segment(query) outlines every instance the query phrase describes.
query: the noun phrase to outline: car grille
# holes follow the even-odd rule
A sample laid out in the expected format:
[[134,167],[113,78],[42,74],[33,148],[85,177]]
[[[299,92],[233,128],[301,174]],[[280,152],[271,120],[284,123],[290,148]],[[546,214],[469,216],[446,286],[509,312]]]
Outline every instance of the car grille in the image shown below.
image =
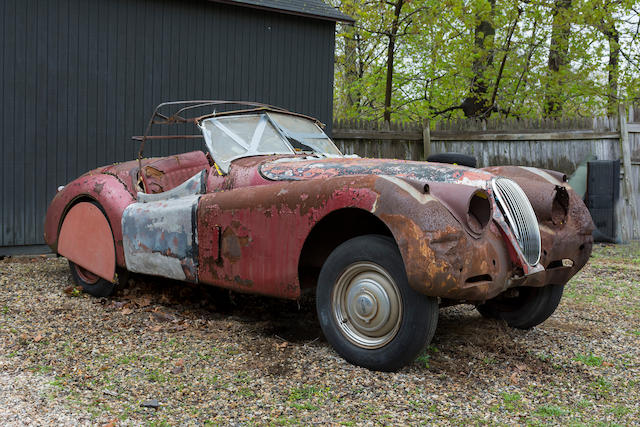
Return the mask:
[[519,246],[527,263],[533,267],[540,260],[541,245],[540,233],[537,219],[534,211],[525,193],[514,181],[504,178],[496,178],[493,182],[493,190],[499,206],[505,216],[515,235]]

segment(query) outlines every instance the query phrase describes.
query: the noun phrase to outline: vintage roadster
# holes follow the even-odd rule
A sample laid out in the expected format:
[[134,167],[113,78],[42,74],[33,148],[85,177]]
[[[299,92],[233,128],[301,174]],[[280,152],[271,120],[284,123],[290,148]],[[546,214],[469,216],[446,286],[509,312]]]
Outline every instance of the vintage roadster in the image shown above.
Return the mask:
[[[515,328],[530,328],[546,320],[558,306],[565,284],[588,260],[592,247],[592,220],[581,199],[572,191],[562,173],[526,167],[507,166],[478,169],[452,164],[343,156],[315,119],[262,104],[214,101],[163,103],[156,109],[142,138],[138,160],[97,168],[59,189],[47,212],[44,237],[52,250],[68,258],[74,281],[91,295],[106,296],[114,291],[121,273],[129,271],[294,300],[306,289],[315,289],[318,319],[327,340],[346,361],[375,370],[395,370],[412,361],[434,336],[440,306],[462,303],[474,304],[483,316],[500,319]],[[143,158],[145,143],[159,138],[204,138],[203,150],[159,158]],[[197,135],[151,134],[158,125],[194,125],[201,130]],[[206,107],[208,114],[194,114]]]

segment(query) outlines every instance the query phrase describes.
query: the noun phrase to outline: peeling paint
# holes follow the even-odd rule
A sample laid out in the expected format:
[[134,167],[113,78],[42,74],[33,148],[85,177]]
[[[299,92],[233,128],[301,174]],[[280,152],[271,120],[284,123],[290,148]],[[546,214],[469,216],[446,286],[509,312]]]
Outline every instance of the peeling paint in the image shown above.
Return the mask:
[[125,210],[122,217],[123,243],[127,269],[134,272],[156,275],[179,280],[197,281],[197,261],[198,257],[197,236],[194,221],[199,195],[193,195],[180,198],[143,203],[135,203],[128,206]]

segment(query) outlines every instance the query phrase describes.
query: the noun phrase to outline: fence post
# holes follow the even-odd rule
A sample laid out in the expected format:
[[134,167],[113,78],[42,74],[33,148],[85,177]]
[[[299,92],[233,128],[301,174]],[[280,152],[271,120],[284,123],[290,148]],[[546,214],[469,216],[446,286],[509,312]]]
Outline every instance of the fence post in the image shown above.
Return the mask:
[[430,119],[426,118],[423,123],[423,160],[427,161],[426,160],[430,154],[431,150],[430,126]]
[[[625,202],[631,214],[632,219],[631,230],[628,230],[629,236],[629,240],[633,239],[634,235],[640,235],[638,219],[638,213],[636,210],[636,196],[634,183],[632,179],[631,153],[630,148],[629,134],[627,126],[627,112],[624,105],[620,103],[618,112],[620,135],[620,152],[622,157],[624,170],[625,198]],[[628,236],[623,236],[624,239]]]

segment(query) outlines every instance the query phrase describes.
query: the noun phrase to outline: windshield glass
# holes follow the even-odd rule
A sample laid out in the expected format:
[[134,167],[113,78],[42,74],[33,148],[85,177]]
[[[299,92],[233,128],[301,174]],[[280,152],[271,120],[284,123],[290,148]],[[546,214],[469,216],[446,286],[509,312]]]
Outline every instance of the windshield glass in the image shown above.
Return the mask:
[[267,112],[269,113],[212,117],[204,119],[199,125],[203,133],[207,147],[216,163],[223,172],[227,173],[232,160],[243,157],[272,154],[293,154],[297,152],[311,152],[327,156],[343,156],[338,149],[329,138],[315,122],[309,119],[286,114]]
[[241,157],[264,154],[291,154],[295,152],[278,132],[265,114],[254,115],[231,116],[216,118],[209,118],[202,121],[200,127],[205,138],[206,144],[212,156],[220,168],[226,173],[232,160]]
[[309,151],[321,154],[341,156],[342,154],[339,150],[317,124],[310,120],[300,117],[285,114],[269,112],[268,114],[277,125],[294,149],[302,151]]

